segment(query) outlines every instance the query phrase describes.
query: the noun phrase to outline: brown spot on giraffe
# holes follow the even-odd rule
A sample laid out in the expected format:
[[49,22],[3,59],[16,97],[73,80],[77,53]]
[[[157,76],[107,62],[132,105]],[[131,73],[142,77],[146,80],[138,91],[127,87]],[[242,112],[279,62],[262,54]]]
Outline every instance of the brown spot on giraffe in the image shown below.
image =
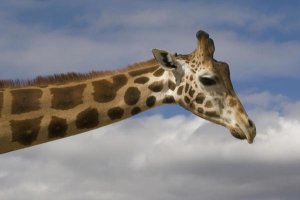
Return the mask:
[[244,112],[244,109],[243,108],[239,106],[238,109],[238,110],[240,113]]
[[3,106],[3,92],[0,92],[0,116],[1,118],[1,114]]
[[175,103],[175,100],[173,96],[167,96],[163,99],[163,103],[170,104]]
[[156,102],[156,97],[154,96],[149,96],[146,101],[146,104],[149,108],[154,106]]
[[183,87],[183,85],[179,87],[177,91],[178,96],[179,95],[182,95]]
[[42,91],[39,89],[20,89],[16,90],[13,90],[11,91],[12,97],[11,113],[14,114],[19,114],[28,112],[35,111],[40,109],[40,99],[42,95]]
[[140,92],[138,88],[134,87],[129,87],[126,91],[124,96],[124,100],[127,105],[134,105],[139,101],[141,92]]
[[194,110],[196,106],[195,105],[193,102],[190,104],[189,103],[190,108]]
[[134,107],[131,111],[131,115],[135,115],[141,112],[142,111],[140,107]]
[[199,93],[196,98],[195,100],[197,102],[195,103],[202,104],[205,99],[205,95],[203,93]]
[[180,106],[185,106],[185,105],[182,99],[180,99],[179,98],[178,103]]
[[211,101],[207,101],[205,104],[205,107],[208,108],[212,108],[213,106],[212,102]]
[[207,117],[215,118],[219,118],[220,116],[217,112],[213,111],[206,111],[205,114]]
[[163,89],[163,85],[162,81],[156,81],[154,82],[150,85],[147,87],[154,92],[159,92]]
[[103,103],[112,101],[116,96],[117,95],[116,93],[118,89],[113,86],[115,85],[107,80],[99,80],[101,81],[96,81],[92,83],[94,88],[94,91],[93,96],[94,94],[94,99],[96,102]]
[[159,77],[163,75],[165,71],[164,69],[160,68],[158,70],[153,73],[153,74],[155,77]]
[[53,96],[51,104],[52,104],[52,108],[60,110],[67,110],[75,107],[83,103],[83,92],[86,85],[82,84],[81,85],[71,86],[72,87],[56,88],[52,88],[50,89],[51,93]]
[[134,83],[143,84],[147,83],[150,79],[148,77],[142,76],[143,77],[139,77],[134,80]]
[[176,85],[173,81],[169,80],[168,83],[168,88],[172,90],[173,92],[175,90],[176,86]]
[[107,113],[107,114],[111,120],[121,119],[122,118],[124,113],[124,109],[120,107],[116,107],[109,109]]
[[190,100],[191,102],[190,98],[189,98],[186,96],[184,96],[184,101],[188,104],[190,104]]
[[138,76],[140,75],[149,73],[154,71],[159,67],[155,66],[153,67],[141,69],[136,70],[132,71],[129,72],[129,75],[133,77]]
[[31,119],[21,120],[11,120],[10,123],[12,134],[12,142],[17,142],[22,145],[26,145],[27,146],[32,144],[37,138],[41,126],[40,126],[43,116],[40,117]]
[[54,116],[52,116],[51,121],[48,127],[48,138],[54,138],[65,137],[67,132],[68,127],[67,122],[67,120],[65,119]]
[[229,101],[229,106],[232,107],[236,106],[237,105],[237,101],[236,100],[231,98]]
[[219,98],[215,98],[214,101],[215,103],[216,101],[217,106],[218,104],[220,108],[223,109],[225,108],[224,104]]
[[188,94],[190,94],[188,95],[192,98],[195,92],[195,90],[191,87]]
[[95,127],[99,124],[99,114],[96,108],[88,108],[78,114],[75,123],[77,128],[80,129],[89,129]]
[[185,93],[187,93],[189,89],[190,85],[187,83],[186,82],[185,89]]
[[116,96],[117,95],[117,91],[122,87],[127,84],[128,80],[126,76],[122,74],[120,75],[116,75],[112,77],[113,81],[112,83],[106,79],[92,82],[92,84],[94,88],[94,94],[93,92],[94,99],[96,102],[103,103],[109,102],[113,100]]
[[198,113],[202,114],[204,112],[203,108],[199,107],[197,110]]

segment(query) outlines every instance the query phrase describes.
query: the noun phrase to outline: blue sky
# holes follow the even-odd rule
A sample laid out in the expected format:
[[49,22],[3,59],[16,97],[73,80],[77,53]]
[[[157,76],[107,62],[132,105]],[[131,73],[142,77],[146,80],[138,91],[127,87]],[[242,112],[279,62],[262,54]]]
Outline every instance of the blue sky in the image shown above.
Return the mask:
[[55,196],[61,199],[172,199],[290,199],[299,199],[300,172],[298,167],[300,163],[300,93],[298,87],[300,80],[300,21],[300,1],[237,1],[155,0],[151,1],[135,0],[85,1],[47,0],[2,0],[0,7],[0,79],[29,79],[39,75],[70,72],[83,72],[121,68],[132,63],[152,58],[151,49],[158,48],[180,53],[190,53],[196,46],[195,33],[200,29],[207,31],[214,40],[216,48],[215,58],[229,63],[233,84],[252,118],[256,123],[258,130],[256,141],[252,146],[234,139],[223,128],[204,121],[193,116],[177,106],[165,106],[154,109],[129,120],[70,138],[11,153],[0,157],[0,199],[51,199]]

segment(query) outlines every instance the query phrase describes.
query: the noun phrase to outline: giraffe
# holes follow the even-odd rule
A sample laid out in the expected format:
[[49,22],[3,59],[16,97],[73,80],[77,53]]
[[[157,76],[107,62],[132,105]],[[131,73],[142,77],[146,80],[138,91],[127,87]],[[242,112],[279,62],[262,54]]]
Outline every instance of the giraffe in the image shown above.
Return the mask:
[[155,58],[134,64],[124,69],[106,72],[92,72],[85,74],[72,73],[42,77],[41,76],[29,81],[0,81],[0,153],[4,153],[43,143],[81,133],[128,118],[153,107],[165,104],[177,104],[200,117],[228,128],[234,137],[241,139],[247,139],[248,143],[252,143],[256,134],[256,129],[254,124],[250,119],[234,90],[230,78],[229,67],[226,63],[215,60],[213,55],[215,50],[214,43],[207,33],[201,30],[196,33],[197,41],[197,47],[191,54],[172,54],[166,51],[157,49],[151,50]]

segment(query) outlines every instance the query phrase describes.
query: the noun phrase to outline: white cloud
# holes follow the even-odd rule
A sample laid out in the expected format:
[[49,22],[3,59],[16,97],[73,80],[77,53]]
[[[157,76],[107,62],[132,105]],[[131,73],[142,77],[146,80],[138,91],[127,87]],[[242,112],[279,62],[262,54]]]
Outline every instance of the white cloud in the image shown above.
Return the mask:
[[255,107],[256,109],[269,110],[274,110],[281,111],[282,108],[289,102],[289,98],[280,94],[273,94],[268,91],[261,91],[263,92],[253,93],[254,92],[248,93],[243,93],[241,96],[242,102],[246,105],[256,106]]
[[288,112],[283,116],[275,112],[260,111],[256,110],[251,113],[253,119],[257,125],[258,134],[254,144],[250,145],[243,141],[239,141],[232,137],[226,129],[209,123],[193,116],[177,116],[166,119],[158,115],[128,120],[77,136],[6,154],[0,155],[0,199],[7,199],[89,199],[213,199],[296,199],[299,195],[300,173],[299,169],[300,159],[300,123],[299,118],[292,118]]
[[[274,112],[278,113],[278,115],[286,117],[284,118],[295,119],[300,119],[300,101],[298,100],[292,100],[288,97],[280,94],[273,94],[268,91],[265,91],[256,93],[252,92],[246,92],[242,93],[241,98],[240,98],[244,105],[246,105],[253,108],[253,112],[255,113],[259,112],[261,115],[270,114],[270,112]],[[273,120],[267,119],[271,122]]]
[[294,103],[288,103],[284,105],[283,110],[284,113],[288,113],[288,116],[292,118],[300,119],[300,101],[298,101]]

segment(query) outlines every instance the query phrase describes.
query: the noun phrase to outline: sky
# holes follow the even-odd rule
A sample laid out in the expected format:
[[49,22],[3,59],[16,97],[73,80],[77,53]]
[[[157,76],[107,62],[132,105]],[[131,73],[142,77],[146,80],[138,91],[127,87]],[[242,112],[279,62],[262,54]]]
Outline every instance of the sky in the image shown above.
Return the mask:
[[201,29],[209,33],[214,40],[216,49],[215,59],[227,62],[230,66],[232,81],[239,96],[257,127],[257,135],[254,143],[250,145],[232,137],[226,129],[194,116],[178,106],[162,106],[140,114],[133,118],[76,136],[1,155],[0,156],[0,199],[15,200],[22,199],[58,199],[125,200],[129,199],[214,200],[220,199],[263,200],[289,200],[300,199],[300,93],[298,88],[300,80],[300,42],[299,1],[242,1],[154,0],[150,1],[138,0],[83,1],[51,0],[1,0],[0,9],[0,79],[30,79],[38,75],[46,75],[69,72],[87,72],[93,70],[107,70],[125,67],[129,64],[152,58],[151,49],[156,48],[188,55],[196,46],[195,33]]

